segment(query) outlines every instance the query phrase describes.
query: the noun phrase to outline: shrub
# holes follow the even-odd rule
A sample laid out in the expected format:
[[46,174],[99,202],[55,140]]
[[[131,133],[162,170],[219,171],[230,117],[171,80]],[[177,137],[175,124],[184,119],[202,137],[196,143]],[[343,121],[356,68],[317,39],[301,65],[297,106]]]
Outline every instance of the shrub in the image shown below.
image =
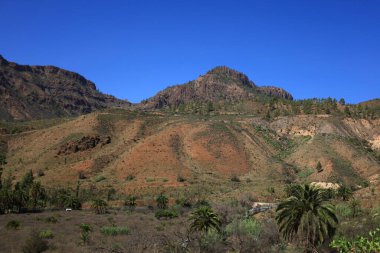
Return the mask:
[[91,206],[94,210],[96,214],[105,214],[107,211],[107,202],[101,199],[97,199],[93,200],[92,206]]
[[310,168],[307,168],[303,170],[298,173],[299,178],[301,179],[305,179],[309,177],[310,175],[314,173],[314,169]]
[[12,220],[10,221],[6,224],[6,228],[9,229],[13,229],[15,230],[20,228],[21,224],[21,222],[17,220]]
[[80,171],[78,174],[78,178],[81,179],[86,179],[86,177],[83,171]]
[[125,199],[124,205],[128,207],[135,207],[136,205],[136,201],[137,197],[133,195],[128,195]]
[[79,198],[73,196],[69,196],[65,201],[65,205],[67,208],[71,208],[75,210],[79,210],[81,207],[81,203],[79,199]]
[[172,210],[161,209],[161,210],[156,211],[155,216],[158,219],[164,218],[171,219],[177,217],[178,217],[178,213],[176,211]]
[[251,238],[257,239],[259,235],[261,230],[260,225],[255,219],[250,218],[241,220],[236,219],[226,226],[226,232],[231,235],[247,235],[253,237]]
[[123,227],[109,226],[105,226],[100,229],[100,230],[102,234],[109,236],[124,235],[129,234],[129,228],[125,226]]
[[177,177],[177,181],[180,182],[185,182],[186,180],[182,175],[178,175]]
[[239,177],[237,175],[233,175],[230,180],[233,182],[240,182],[241,181]]
[[53,232],[49,229],[45,230],[44,230],[39,233],[39,237],[43,239],[52,239],[54,236]]
[[53,216],[48,216],[50,217],[46,217],[45,220],[46,222],[51,223],[57,223],[58,221],[58,219],[57,218]]
[[45,175],[44,171],[40,169],[40,171],[39,169],[37,173],[38,177],[41,177]]
[[367,237],[359,236],[354,240],[348,240],[345,238],[339,238],[332,241],[330,245],[332,248],[337,249],[339,253],[349,253],[353,252],[362,253],[372,253],[379,252],[380,250],[380,228],[379,226],[376,230],[369,232],[368,236]]
[[101,175],[100,175],[95,178],[95,182],[99,182],[104,180],[107,178]]
[[176,198],[175,203],[178,205],[182,207],[191,208],[192,205],[190,200],[189,199],[184,197],[181,197],[177,199]]
[[156,198],[157,206],[158,208],[162,209],[166,209],[168,205],[168,197],[162,194],[161,194]]
[[83,223],[79,225],[81,232],[80,238],[83,244],[87,244],[89,241],[89,237],[91,230],[92,232],[92,227],[88,224]]
[[131,175],[129,175],[124,179],[127,181],[131,181],[135,179],[135,176],[130,174]]
[[22,252],[25,253],[40,253],[45,251],[49,249],[48,244],[46,240],[41,238],[40,237],[38,233],[34,232],[32,232],[32,233],[30,236],[26,241],[22,248]]
[[323,170],[322,166],[319,160],[316,166],[316,170],[319,172],[322,172]]

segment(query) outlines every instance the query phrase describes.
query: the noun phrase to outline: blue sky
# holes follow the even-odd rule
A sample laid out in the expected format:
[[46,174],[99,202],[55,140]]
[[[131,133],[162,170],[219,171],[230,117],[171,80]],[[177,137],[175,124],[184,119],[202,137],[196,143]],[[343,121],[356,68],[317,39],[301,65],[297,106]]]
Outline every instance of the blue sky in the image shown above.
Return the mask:
[[23,64],[42,65],[53,65],[77,72],[96,83],[98,88],[103,92],[136,102],[154,95],[158,91],[170,85],[183,83],[196,78],[217,65],[225,65],[245,73],[258,85],[275,85],[286,89],[297,99],[316,97],[343,97],[349,102],[354,103],[380,96],[380,0],[374,0],[259,0],[186,0],[127,0],[123,1],[71,0],[0,0],[1,33],[0,38],[0,52],[6,59]]

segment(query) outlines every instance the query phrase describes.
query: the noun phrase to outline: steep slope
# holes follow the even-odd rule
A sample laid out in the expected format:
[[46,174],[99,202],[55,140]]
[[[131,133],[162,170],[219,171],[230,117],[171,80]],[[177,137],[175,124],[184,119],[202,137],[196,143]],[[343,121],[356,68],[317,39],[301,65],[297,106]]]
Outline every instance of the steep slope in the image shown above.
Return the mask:
[[[48,186],[75,186],[80,172],[86,178],[82,180],[82,187],[114,188],[119,192],[133,193],[138,195],[155,194],[163,190],[171,192],[184,191],[203,186],[211,187],[214,193],[223,196],[238,189],[265,193],[268,185],[281,186],[284,182],[323,181],[343,182],[350,185],[359,185],[366,181],[371,182],[380,175],[380,157],[378,151],[371,149],[368,142],[380,133],[380,120],[364,120],[321,115],[280,117],[271,122],[264,120],[259,117],[222,115],[209,117],[190,115],[179,116],[161,113],[149,113],[137,111],[111,110],[103,112],[96,112],[46,128],[8,136],[6,174],[10,172],[19,179],[27,170],[31,169],[36,173],[43,170],[41,181]],[[242,181],[238,185],[230,183],[233,176],[239,177]],[[322,164],[323,172],[318,172],[315,168],[319,160]]]
[[195,80],[182,85],[178,85],[170,87],[160,92],[153,97],[142,102],[141,105],[145,108],[155,108],[157,109],[165,107],[177,106],[191,102],[215,102],[223,100],[224,101],[237,101],[248,100],[259,94],[263,94],[269,96],[293,100],[291,94],[280,88],[270,86],[258,87],[244,74],[224,66],[220,66],[211,70],[204,75]]
[[19,120],[48,118],[60,116],[67,116],[78,115],[91,112],[95,110],[113,106],[117,106],[128,105],[128,102],[119,100],[112,96],[103,94],[97,91],[95,84],[76,73],[65,70],[52,66],[35,66],[21,65],[5,60],[0,54],[0,117],[3,119],[14,119]]

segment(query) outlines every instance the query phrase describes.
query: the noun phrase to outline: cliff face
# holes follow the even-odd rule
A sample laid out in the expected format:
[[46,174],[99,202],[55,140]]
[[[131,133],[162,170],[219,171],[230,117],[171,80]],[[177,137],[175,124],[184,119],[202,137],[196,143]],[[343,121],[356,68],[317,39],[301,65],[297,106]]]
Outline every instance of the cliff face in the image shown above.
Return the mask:
[[3,119],[14,119],[18,120],[48,118],[54,117],[78,115],[88,113],[100,109],[112,106],[119,106],[128,105],[128,102],[119,100],[112,96],[103,94],[97,91],[95,84],[76,73],[52,66],[38,66],[20,65],[6,60],[0,55],[0,117]]
[[258,87],[244,74],[224,66],[216,67],[197,79],[184,84],[170,87],[158,93],[158,94],[151,98],[142,102],[143,107],[158,109],[167,106],[177,106],[180,104],[196,101],[201,102],[216,102],[221,100],[232,101],[237,101],[246,100],[252,98],[256,95],[260,94],[287,99],[293,99],[291,94],[280,88],[274,87]]

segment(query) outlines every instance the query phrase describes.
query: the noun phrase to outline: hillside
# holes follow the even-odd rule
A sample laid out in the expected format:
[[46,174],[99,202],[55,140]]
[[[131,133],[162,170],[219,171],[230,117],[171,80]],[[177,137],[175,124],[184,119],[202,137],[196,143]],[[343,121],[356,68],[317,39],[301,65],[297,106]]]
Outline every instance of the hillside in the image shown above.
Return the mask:
[[259,95],[265,95],[272,97],[282,98],[292,100],[293,98],[291,94],[280,88],[270,86],[258,87],[244,74],[224,66],[220,66],[213,69],[196,79],[185,84],[173,86],[162,91],[153,97],[146,100],[141,103],[143,108],[153,108],[158,109],[166,107],[174,107],[191,102],[197,102],[210,103],[222,101],[228,101],[228,102],[249,100]]
[[103,94],[97,91],[95,84],[76,73],[65,70],[52,66],[38,66],[20,65],[6,60],[0,54],[0,118],[9,120],[13,119],[18,120],[23,120],[61,117],[85,114],[96,110],[116,106],[125,106],[130,104],[126,101],[119,100],[112,96]]
[[[284,183],[312,181],[339,182],[357,187],[370,183],[372,187],[379,187],[380,163],[378,146],[373,145],[380,134],[380,121],[337,117],[326,115],[306,115],[287,117],[279,117],[272,121],[264,121],[261,117],[224,115],[218,116],[173,115],[161,113],[147,113],[136,111],[112,110],[107,112],[93,113],[47,127],[13,135],[7,135],[8,143],[6,157],[5,176],[8,172],[19,178],[31,168],[36,175],[41,174],[39,180],[48,187],[67,186],[75,186],[80,179],[82,186],[103,189],[113,188],[120,193],[131,193],[141,196],[148,196],[164,190],[172,195],[176,192],[188,192],[201,187],[206,187],[205,192],[224,198],[245,190],[252,191],[263,198],[267,198],[265,189],[269,186],[282,187]],[[235,176],[242,182],[237,186],[230,179]],[[318,172],[315,165],[321,161],[323,170]]]

